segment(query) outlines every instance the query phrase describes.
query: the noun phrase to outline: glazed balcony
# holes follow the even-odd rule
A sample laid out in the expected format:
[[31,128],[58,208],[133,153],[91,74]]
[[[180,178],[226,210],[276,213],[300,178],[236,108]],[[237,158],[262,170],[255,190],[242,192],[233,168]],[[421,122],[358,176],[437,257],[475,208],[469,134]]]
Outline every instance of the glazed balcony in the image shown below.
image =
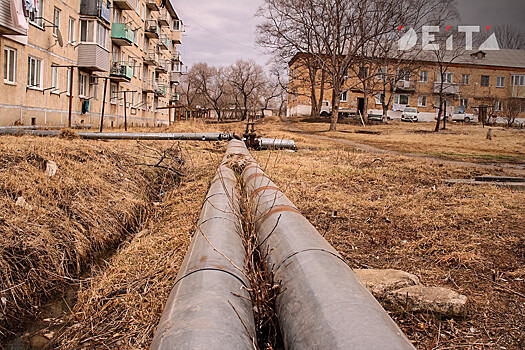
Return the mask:
[[145,36],[151,39],[151,38],[155,38],[155,39],[159,37],[160,29],[158,25],[156,20],[148,20],[146,21],[145,22]]
[[172,71],[170,74],[170,82],[173,83],[180,83],[181,77],[182,77],[182,73],[177,71]]
[[170,93],[169,96],[169,101],[172,102],[178,102],[180,99],[180,97],[178,93]]
[[81,0],[80,11],[80,15],[87,16],[94,16],[99,18],[103,20],[109,24],[111,19],[111,2],[107,0]]
[[114,81],[129,81],[132,79],[133,75],[133,68],[128,62],[120,61],[114,61],[112,64],[110,74],[110,79]]
[[516,98],[525,98],[525,86],[511,86],[511,97]]
[[151,80],[147,80],[143,82],[142,92],[151,93],[155,92],[156,88],[156,82]]
[[172,41],[176,44],[181,44],[182,42],[182,31],[178,30],[173,30],[172,33]]
[[131,46],[134,41],[134,32],[128,24],[122,23],[113,23],[111,30],[111,37],[114,44],[121,46]]
[[396,82],[396,91],[403,92],[414,92],[416,89],[416,81],[402,80]]
[[161,49],[165,50],[169,50],[170,42],[170,41],[167,35],[163,34],[161,34],[159,40],[158,44]]

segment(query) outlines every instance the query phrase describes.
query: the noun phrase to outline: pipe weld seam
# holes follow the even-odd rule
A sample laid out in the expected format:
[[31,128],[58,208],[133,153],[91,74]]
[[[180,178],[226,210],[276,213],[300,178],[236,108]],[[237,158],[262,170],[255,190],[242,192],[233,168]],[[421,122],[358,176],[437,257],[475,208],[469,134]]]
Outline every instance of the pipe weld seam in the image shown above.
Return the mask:
[[263,170],[258,164],[254,162],[254,164],[247,165],[244,169],[243,171],[243,175],[248,169],[255,168],[260,169],[262,173],[263,171]]
[[276,213],[283,212],[291,212],[296,213],[302,216],[302,214],[296,207],[288,205],[278,205],[273,207],[272,208],[272,209],[266,213],[262,215],[259,219],[256,220],[258,224],[262,224],[264,222],[272,215]]
[[250,199],[253,200],[254,197],[258,194],[267,190],[272,190],[279,191],[280,193],[280,189],[278,187],[274,186],[262,186],[253,191],[250,195]]
[[250,289],[250,288],[240,277],[233,273],[229,271],[217,268],[202,268],[195,270],[188,273],[184,275],[180,278],[176,280],[173,286],[174,287],[182,280],[187,277],[193,274],[198,272],[209,271],[213,271],[222,272],[227,274],[233,277],[242,283],[242,284],[245,288]]
[[248,178],[246,178],[245,183],[247,183],[254,179],[258,177],[264,177],[271,181],[271,180],[265,173],[261,172],[262,173],[255,173],[248,176]]
[[295,252],[290,255],[286,258],[274,269],[274,273],[276,273],[286,262],[288,260],[297,255],[305,252],[316,251],[324,252],[329,254],[335,257],[340,260],[347,266],[351,269],[353,269],[351,267],[340,255],[322,248],[310,248]]

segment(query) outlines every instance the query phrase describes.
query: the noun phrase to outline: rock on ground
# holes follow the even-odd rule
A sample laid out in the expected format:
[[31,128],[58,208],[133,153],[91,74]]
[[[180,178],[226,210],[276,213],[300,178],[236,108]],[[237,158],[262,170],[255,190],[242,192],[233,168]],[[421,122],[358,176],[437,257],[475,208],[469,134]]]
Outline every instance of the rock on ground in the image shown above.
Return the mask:
[[446,316],[465,317],[467,310],[467,297],[446,288],[438,287],[427,287],[419,285],[414,285],[389,292],[384,299],[384,302],[389,309],[398,310],[403,310],[413,312],[430,312]]
[[412,274],[400,270],[388,269],[355,269],[354,271],[359,279],[372,294],[377,298],[383,298],[388,292],[402,288],[421,284],[420,283],[418,277]]

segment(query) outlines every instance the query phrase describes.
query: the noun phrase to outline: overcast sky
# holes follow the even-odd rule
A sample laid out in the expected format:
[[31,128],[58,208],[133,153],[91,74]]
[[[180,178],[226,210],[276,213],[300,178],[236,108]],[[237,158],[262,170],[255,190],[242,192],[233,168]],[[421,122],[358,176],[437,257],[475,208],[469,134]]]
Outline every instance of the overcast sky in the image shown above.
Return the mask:
[[[255,44],[255,32],[257,20],[254,16],[257,9],[263,2],[262,0],[176,0],[177,12],[184,23],[186,32],[183,38],[183,43],[179,48],[182,54],[184,64],[190,66],[194,63],[202,61],[212,65],[228,65],[240,58],[253,59],[260,64],[265,64],[268,59]],[[457,0],[463,25],[479,25],[483,28],[488,25],[511,24],[519,26],[525,31],[525,0]]]

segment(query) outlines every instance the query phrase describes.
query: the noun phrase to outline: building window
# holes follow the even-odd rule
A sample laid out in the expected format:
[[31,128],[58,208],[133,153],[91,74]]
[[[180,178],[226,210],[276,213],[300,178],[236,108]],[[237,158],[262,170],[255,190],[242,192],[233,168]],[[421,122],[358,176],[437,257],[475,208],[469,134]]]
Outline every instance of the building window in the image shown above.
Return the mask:
[[41,59],[35,58],[29,56],[28,59],[28,87],[36,88],[41,89],[42,87],[41,81],[42,71],[41,69],[42,61]]
[[69,20],[69,26],[68,41],[71,45],[71,43],[75,43],[75,19],[74,19],[70,17]]
[[[367,77],[367,67],[359,67],[359,71],[358,76],[360,79],[363,79]],[[349,76],[347,71],[346,77],[347,76]]]
[[80,41],[85,42],[96,43],[103,47],[107,49],[108,47],[108,42],[109,32],[107,28],[97,21],[91,20],[80,20]]
[[177,20],[174,20],[173,23],[173,27],[172,25],[173,31],[181,31],[181,26],[182,28],[181,21]]
[[428,81],[428,71],[420,71],[419,74],[419,82],[423,83],[427,83]]
[[481,86],[486,87],[488,87],[489,86],[490,78],[489,76],[483,75],[481,77]]
[[111,84],[110,89],[110,103],[112,104],[116,104],[118,99],[118,85],[116,84]]
[[502,111],[502,103],[500,101],[496,101],[495,104],[495,111]]
[[98,88],[98,79],[95,77],[90,77],[90,88],[92,92],[92,93],[91,97],[97,100],[98,100],[99,89]]
[[32,2],[34,5],[33,9],[30,11],[29,16],[29,22],[39,27],[43,27],[44,7],[43,0],[34,0],[34,2]]
[[340,102],[347,102],[348,95],[347,91],[346,91],[342,93],[340,97]]
[[88,97],[89,95],[88,86],[89,78],[88,74],[82,73],[80,73],[79,82],[79,96],[82,97]]
[[418,106],[421,107],[426,107],[427,103],[427,96],[419,96],[418,99]]
[[53,22],[53,35],[56,36],[60,28],[60,9],[59,9],[55,7],[54,9]]
[[[443,82],[446,83],[452,83],[453,81],[453,73],[451,72],[444,72],[443,75]],[[436,79],[439,84],[441,81],[441,76],[442,76],[440,72],[437,72],[437,79]]]
[[463,106],[465,109],[468,108],[468,99],[461,98],[460,101],[460,106]]
[[497,87],[500,88],[504,88],[505,86],[505,77],[503,76],[498,76],[497,79]]
[[465,85],[470,85],[470,74],[463,74],[462,77],[462,84]]
[[525,75],[515,75],[511,77],[511,84],[514,86],[525,86]]
[[133,77],[137,77],[137,62],[134,58],[132,61],[132,69]]
[[52,90],[57,90],[58,88],[58,67],[52,65],[51,68],[51,87],[54,89]]
[[386,78],[386,74],[387,68],[385,67],[382,67],[378,68],[377,76],[377,80],[380,81],[384,81]]
[[382,92],[381,94],[376,94],[375,97],[375,102],[377,105],[381,105],[384,104],[385,100],[385,96]]
[[17,50],[6,46],[4,49],[4,82],[13,84],[16,83],[17,67]]
[[394,104],[409,105],[409,96],[407,95],[396,95],[398,94],[394,95]]
[[141,18],[144,22],[146,19],[146,15],[145,4],[142,4]]

